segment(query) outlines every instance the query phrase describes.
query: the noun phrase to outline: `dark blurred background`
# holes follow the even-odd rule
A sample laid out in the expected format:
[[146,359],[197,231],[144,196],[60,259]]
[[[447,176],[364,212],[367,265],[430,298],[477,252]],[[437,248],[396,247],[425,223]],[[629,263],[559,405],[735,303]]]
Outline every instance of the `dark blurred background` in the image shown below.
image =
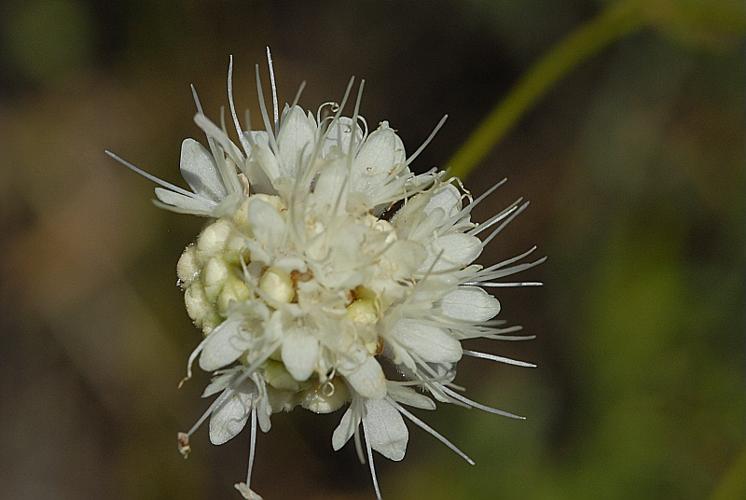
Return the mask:
[[[204,221],[155,209],[150,184],[103,156],[106,147],[178,184],[179,144],[184,137],[200,137],[188,84],[197,85],[208,115],[217,118],[225,97],[228,54],[235,55],[237,107],[257,110],[253,65],[264,60],[265,44],[273,49],[280,97],[290,101],[302,79],[309,82],[301,102],[309,110],[341,96],[350,74],[368,79],[362,109],[371,126],[388,119],[412,152],[445,112],[450,121],[415,164],[419,171],[444,164],[513,84],[548,49],[607,5],[590,0],[484,0],[409,2],[316,2],[7,0],[0,5],[0,409],[0,497],[11,499],[238,499],[232,485],[245,475],[248,433],[219,448],[210,445],[204,429],[193,438],[193,455],[185,462],[176,451],[175,432],[187,429],[208,404],[198,398],[207,376],[201,374],[177,392],[187,356],[201,337],[187,318],[175,275],[176,260]],[[499,290],[504,319],[525,325],[535,342],[477,345],[487,350],[538,362],[538,370],[504,367],[473,359],[462,361],[459,380],[475,399],[529,416],[523,423],[450,406],[423,416],[478,461],[472,468],[414,426],[405,464],[376,460],[386,499],[731,499],[746,498],[744,327],[746,207],[743,44],[738,30],[720,33],[721,21],[708,14],[723,1],[656,0],[651,22],[585,62],[550,90],[465,181],[477,195],[502,176],[510,179],[476,214],[482,220],[522,195],[533,201],[532,207],[494,241],[479,261],[490,264],[537,244],[550,261],[523,277],[545,281],[545,288]],[[259,436],[253,487],[267,499],[374,497],[366,467],[359,465],[350,446],[335,454],[329,442],[340,415],[317,416],[298,410],[274,416],[271,433]]]

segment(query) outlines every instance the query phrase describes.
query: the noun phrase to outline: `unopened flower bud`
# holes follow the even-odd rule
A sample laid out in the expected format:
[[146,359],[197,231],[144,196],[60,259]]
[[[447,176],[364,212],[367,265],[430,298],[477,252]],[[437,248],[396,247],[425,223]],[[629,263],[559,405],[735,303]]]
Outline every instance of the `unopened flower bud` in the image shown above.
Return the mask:
[[222,251],[232,230],[232,226],[230,222],[224,219],[220,219],[204,228],[197,241],[197,246],[200,256],[204,259],[208,258]]
[[204,286],[205,294],[208,300],[215,302],[222,289],[225,282],[228,278],[230,272],[227,265],[223,259],[219,257],[214,257],[208,261],[203,271],[202,279]]
[[265,271],[260,280],[259,287],[265,293],[272,299],[277,302],[284,303],[291,303],[295,295],[295,292],[290,274],[280,269],[274,267],[270,267]]
[[189,285],[199,275],[200,267],[196,249],[194,245],[190,245],[184,250],[177,263],[177,275],[181,286],[184,287]]
[[218,311],[222,316],[227,316],[227,312],[232,302],[240,302],[248,300],[250,296],[250,291],[246,284],[240,279],[234,276],[229,276],[223,285],[222,289],[218,297],[217,304]]

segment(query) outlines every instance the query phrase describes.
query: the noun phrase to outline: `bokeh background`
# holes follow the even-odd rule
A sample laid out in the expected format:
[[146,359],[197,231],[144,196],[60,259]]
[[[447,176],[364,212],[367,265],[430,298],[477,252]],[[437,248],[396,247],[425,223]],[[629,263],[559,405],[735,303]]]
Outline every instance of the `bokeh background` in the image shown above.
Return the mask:
[[[308,82],[301,104],[311,109],[341,95],[350,75],[367,78],[363,109],[370,124],[389,119],[412,152],[446,111],[451,119],[414,165],[418,171],[445,164],[485,116],[544,52],[609,5],[594,0],[478,0],[411,2],[332,2],[7,0],[0,5],[0,493],[6,499],[238,499],[231,485],[245,475],[248,433],[217,449],[209,444],[205,429],[193,438],[193,455],[185,462],[176,451],[175,432],[188,428],[207,404],[199,399],[204,373],[177,392],[187,356],[200,339],[185,313],[175,276],[176,258],[201,228],[202,220],[158,210],[151,203],[152,185],[103,156],[108,147],[166,179],[178,182],[179,144],[184,137],[199,137],[188,83],[196,84],[208,114],[217,118],[224,96],[228,54],[235,55],[237,105],[257,112],[253,65],[264,60],[264,46],[272,46],[281,97],[290,101],[302,79]],[[745,313],[746,163],[744,112],[746,81],[739,1],[654,0],[646,24],[582,63],[532,108],[472,172],[466,183],[477,195],[503,176],[510,180],[477,211],[483,219],[523,194],[534,204],[483,253],[481,263],[506,258],[537,244],[550,260],[523,277],[546,282],[543,288],[499,290],[504,319],[524,325],[536,341],[477,346],[539,363],[535,371],[465,359],[459,377],[475,399],[529,416],[524,423],[449,406],[425,417],[475,458],[472,468],[415,427],[404,464],[376,460],[386,499],[746,499]],[[299,410],[274,416],[272,432],[259,436],[253,487],[268,499],[373,498],[368,474],[350,447],[333,454],[329,440],[340,414],[319,417]]]

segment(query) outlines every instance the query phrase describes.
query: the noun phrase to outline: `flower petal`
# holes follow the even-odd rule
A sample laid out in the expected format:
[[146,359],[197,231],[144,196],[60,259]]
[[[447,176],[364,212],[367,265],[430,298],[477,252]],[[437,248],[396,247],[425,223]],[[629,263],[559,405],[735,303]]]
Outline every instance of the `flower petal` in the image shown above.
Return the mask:
[[454,216],[461,208],[461,194],[457,188],[452,184],[446,184],[441,187],[432,195],[424,209],[424,210],[428,215],[437,208],[442,208],[447,216],[450,217]]
[[350,182],[352,191],[361,192],[373,196],[382,189],[388,176],[406,160],[404,144],[397,134],[389,127],[387,122],[382,122],[378,129],[371,133],[362,146],[353,164],[353,169]]
[[340,156],[345,156],[348,154],[351,140],[354,130],[356,139],[355,140],[355,145],[360,146],[363,136],[363,132],[359,125],[353,125],[351,118],[342,116],[330,125],[322,146],[322,157],[326,157],[333,154]]
[[251,227],[254,234],[254,239],[260,242],[264,247],[272,249],[277,247],[282,243],[285,233],[285,221],[276,209],[271,205],[263,200],[252,197],[249,200],[247,211],[247,219]]
[[189,213],[193,213],[203,215],[209,215],[217,205],[212,201],[199,196],[192,198],[164,188],[156,187],[154,191],[158,200],[166,205],[180,209]]
[[405,456],[409,435],[407,427],[400,413],[387,400],[369,400],[365,402],[366,413],[363,418],[365,433],[365,437],[370,444],[372,448],[391,460],[398,461],[402,460]]
[[464,267],[474,261],[480,254],[483,248],[481,240],[474,236],[458,232],[452,232],[439,237],[434,242],[436,256],[442,250],[441,260],[438,264],[438,268]]
[[408,319],[402,319],[396,323],[391,332],[392,336],[409,351],[414,352],[424,360],[428,362],[439,363],[452,363],[458,361],[462,355],[462,349],[460,343],[440,328],[421,323],[416,320]]
[[188,138],[182,141],[180,161],[180,168],[182,176],[187,182],[195,193],[208,198],[218,203],[227,196],[227,191],[223,183],[216,165],[211,154],[207,149],[194,139]]
[[352,371],[346,371],[342,366],[339,372],[343,374],[350,385],[360,396],[371,399],[382,399],[386,394],[386,390],[385,377],[381,367],[374,357],[368,356],[366,360]]
[[303,382],[308,379],[315,369],[319,351],[319,343],[317,339],[305,331],[298,329],[292,329],[287,332],[283,341],[281,353],[283,362],[287,370],[295,380]]
[[397,402],[420,409],[430,410],[434,410],[436,407],[435,403],[428,397],[415,391],[414,389],[401,385],[392,383],[387,385],[388,395]]
[[441,308],[444,314],[452,318],[472,322],[481,322],[489,320],[498,314],[500,310],[500,305],[497,299],[481,288],[468,286],[462,286],[445,296],[441,302]]
[[234,320],[230,319],[225,321],[209,334],[199,359],[199,365],[205,371],[213,371],[225,366],[235,361],[248,349],[250,342],[247,336],[242,333],[240,320]]
[[213,377],[211,381],[205,388],[201,396],[202,398],[206,398],[214,395],[222,391],[227,388],[230,382],[236,374],[235,370],[229,370],[217,376]]
[[250,414],[251,406],[252,394],[244,392],[234,392],[219,409],[212,414],[209,425],[209,434],[211,443],[215,445],[219,445],[228,441],[237,435],[244,427]]
[[298,168],[303,164],[304,159],[310,157],[312,150],[316,133],[315,122],[309,119],[300,106],[295,106],[285,112],[277,139],[279,151],[281,174],[290,177],[295,177],[298,172]]
[[345,411],[339,424],[333,432],[332,441],[333,449],[336,451],[342,448],[351,437],[359,424],[359,418],[353,418],[353,407],[352,405]]

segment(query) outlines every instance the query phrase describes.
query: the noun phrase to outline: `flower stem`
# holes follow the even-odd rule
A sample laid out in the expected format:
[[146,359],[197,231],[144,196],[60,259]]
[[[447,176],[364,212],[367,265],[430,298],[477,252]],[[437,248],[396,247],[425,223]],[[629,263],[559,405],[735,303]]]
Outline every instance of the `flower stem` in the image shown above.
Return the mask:
[[710,497],[710,500],[726,500],[736,498],[742,498],[746,493],[746,448],[741,451],[732,464],[717,483]]
[[644,20],[640,0],[622,0],[613,3],[603,10],[599,15],[582,25],[553,47],[519,80],[507,96],[497,104],[449,161],[447,166],[450,174],[465,178],[474,168],[517,122],[525,112],[543,96],[551,86],[579,64],[615,41],[642,26]]

